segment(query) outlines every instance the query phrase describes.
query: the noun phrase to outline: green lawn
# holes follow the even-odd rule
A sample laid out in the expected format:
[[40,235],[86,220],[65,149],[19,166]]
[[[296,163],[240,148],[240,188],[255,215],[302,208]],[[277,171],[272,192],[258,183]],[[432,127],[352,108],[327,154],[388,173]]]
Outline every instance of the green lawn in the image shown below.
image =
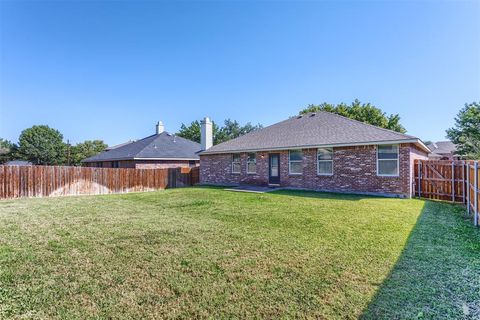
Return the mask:
[[0,318],[113,318],[117,319],[148,318],[366,318],[370,319],[421,318],[480,318],[480,234],[463,215],[463,207],[434,202],[287,191],[265,194],[237,193],[214,188],[189,188],[137,194],[0,201]]

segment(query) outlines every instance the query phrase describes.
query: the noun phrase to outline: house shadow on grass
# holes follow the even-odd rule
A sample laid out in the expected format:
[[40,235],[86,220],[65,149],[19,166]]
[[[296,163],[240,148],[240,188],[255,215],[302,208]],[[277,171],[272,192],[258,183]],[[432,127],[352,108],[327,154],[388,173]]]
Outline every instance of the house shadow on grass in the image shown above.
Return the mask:
[[349,201],[359,201],[365,198],[384,198],[379,196],[367,195],[355,194],[343,193],[339,193],[319,191],[300,190],[290,189],[277,189],[268,193],[273,195],[290,196],[309,198],[324,199],[334,200]]
[[431,201],[426,201],[424,207],[400,257],[387,278],[383,282],[372,300],[363,312],[361,319],[480,319],[480,233],[464,215],[464,207]]

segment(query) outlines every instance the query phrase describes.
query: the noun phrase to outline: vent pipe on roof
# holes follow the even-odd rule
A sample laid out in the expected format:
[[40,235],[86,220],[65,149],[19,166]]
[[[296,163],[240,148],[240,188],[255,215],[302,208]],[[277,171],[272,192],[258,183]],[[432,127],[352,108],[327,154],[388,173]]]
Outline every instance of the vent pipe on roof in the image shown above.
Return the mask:
[[206,150],[212,147],[213,145],[213,134],[212,121],[207,117],[205,117],[201,122],[201,144],[202,150]]
[[162,121],[159,121],[156,125],[156,134],[160,134],[164,132],[165,130],[165,129],[164,125]]

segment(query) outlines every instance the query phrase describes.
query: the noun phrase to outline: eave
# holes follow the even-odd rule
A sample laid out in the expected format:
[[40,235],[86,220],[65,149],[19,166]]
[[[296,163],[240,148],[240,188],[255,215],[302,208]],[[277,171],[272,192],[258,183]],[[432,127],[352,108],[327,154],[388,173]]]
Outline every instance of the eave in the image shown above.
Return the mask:
[[374,145],[387,145],[391,144],[412,143],[417,145],[421,149],[427,153],[431,153],[429,149],[418,137],[413,139],[390,140],[378,141],[359,142],[347,143],[326,144],[308,145],[301,145],[278,147],[259,148],[241,149],[235,149],[220,151],[211,151],[207,150],[199,153],[200,156],[205,155],[223,154],[245,152],[251,152],[274,151],[279,151],[297,149],[311,149],[333,147],[347,147],[351,146]]

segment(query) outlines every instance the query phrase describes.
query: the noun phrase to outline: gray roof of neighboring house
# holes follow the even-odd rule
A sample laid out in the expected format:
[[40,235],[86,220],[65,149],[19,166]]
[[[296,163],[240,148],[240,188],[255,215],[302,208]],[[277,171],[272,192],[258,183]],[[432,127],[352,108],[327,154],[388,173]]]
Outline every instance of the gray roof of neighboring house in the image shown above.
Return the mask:
[[201,153],[202,154],[209,154],[248,151],[271,150],[328,146],[342,146],[368,144],[385,143],[389,142],[393,143],[410,142],[416,144],[425,151],[428,152],[428,148],[416,137],[381,128],[335,114],[327,112],[316,112],[290,118],[281,122],[272,125],[249,133],[232,140],[216,145]]
[[157,134],[129,143],[123,145],[100,153],[87,159],[82,160],[82,162],[92,162],[124,160],[142,159],[146,160],[151,159],[177,159],[194,160],[199,159],[198,153],[202,150],[200,144],[181,137],[175,136],[164,131],[163,133]]
[[135,140],[132,140],[119,144],[107,147],[104,151],[107,151],[121,147],[131,143],[135,142]]
[[431,153],[438,154],[453,154],[456,150],[456,146],[453,142],[449,141],[439,141],[428,145],[428,147],[431,151]]
[[31,162],[23,160],[13,160],[6,162],[5,165],[18,166],[29,166],[34,165]]

